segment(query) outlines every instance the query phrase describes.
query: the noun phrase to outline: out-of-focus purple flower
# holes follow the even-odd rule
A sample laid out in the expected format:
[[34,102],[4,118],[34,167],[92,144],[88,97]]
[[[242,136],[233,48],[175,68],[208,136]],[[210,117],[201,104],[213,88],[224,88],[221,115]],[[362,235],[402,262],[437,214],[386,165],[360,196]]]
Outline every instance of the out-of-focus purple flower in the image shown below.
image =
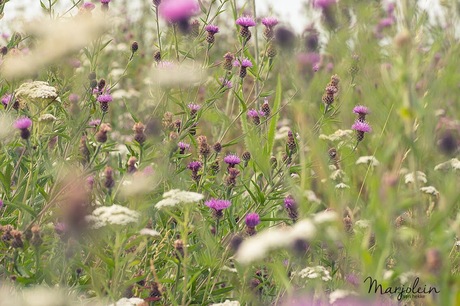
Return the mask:
[[393,25],[395,21],[394,22],[394,18],[390,17],[388,17],[380,20],[377,26],[378,29],[381,30],[384,28],[389,27]]
[[205,205],[212,209],[216,210],[217,211],[223,211],[221,210],[228,208],[230,205],[231,207],[231,202],[227,200],[217,199],[212,198],[212,199],[209,200],[205,202]]
[[291,196],[287,196],[284,200],[284,204],[285,208],[289,209],[293,208],[297,206],[297,204],[293,197]]
[[191,103],[186,106],[188,107],[190,111],[195,113],[200,110],[201,106],[197,104]]
[[369,109],[366,106],[358,105],[353,108],[353,113],[360,115],[366,115],[370,113]]
[[11,101],[13,96],[11,95],[13,94],[5,94],[1,99],[1,101],[4,107],[6,108]]
[[228,164],[230,166],[228,167],[233,167],[241,162],[240,158],[236,155],[235,154],[231,154],[224,157],[224,162]]
[[390,17],[393,13],[395,8],[395,3],[389,3],[386,10],[388,15],[390,15]]
[[88,178],[87,176],[86,183],[89,190],[92,190],[94,185],[94,176],[89,176]]
[[96,127],[100,125],[101,123],[101,119],[94,119],[90,121],[89,121],[88,125],[92,127]]
[[326,70],[329,74],[330,73],[332,72],[334,68],[334,64],[331,62],[329,62],[326,66]]
[[236,24],[243,27],[252,27],[256,25],[256,23],[252,17],[248,16],[242,16],[236,20]]
[[205,31],[209,32],[213,34],[215,34],[219,32],[219,27],[215,25],[210,24],[204,27]]
[[163,0],[158,7],[160,15],[166,20],[173,23],[188,19],[198,13],[200,9],[197,0]]
[[183,151],[184,153],[184,151],[189,149],[190,148],[190,144],[184,142],[180,142],[179,141],[178,146],[182,153]]
[[253,228],[259,224],[260,224],[260,218],[258,214],[256,213],[248,213],[246,216],[245,221],[246,225]]
[[58,234],[60,236],[65,234],[66,233],[68,229],[66,224],[62,222],[59,222],[55,224],[54,229],[57,235]]
[[187,168],[193,171],[193,172],[197,172],[201,169],[202,165],[202,163],[198,161],[193,161],[188,164]]
[[30,128],[30,127],[32,124],[32,120],[30,118],[24,117],[22,118],[20,118],[14,123],[14,127],[21,130]]
[[147,176],[153,175],[154,174],[154,170],[152,166],[148,165],[150,166],[146,166],[143,171],[143,174]]
[[83,8],[84,9],[88,11],[92,11],[95,7],[95,5],[93,3],[89,2],[84,2],[82,6]]
[[332,5],[336,3],[336,0],[314,0],[313,2],[313,6],[316,8],[322,9],[326,9],[330,7]]
[[297,55],[297,59],[298,63],[302,66],[309,66],[313,67],[315,64],[319,63],[321,59],[320,54],[314,52],[310,52],[308,53],[300,53]]
[[253,109],[249,110],[247,113],[248,117],[252,118],[259,117],[259,112],[257,110]]
[[175,66],[173,62],[169,61],[160,61],[159,63],[158,61],[157,67],[160,69],[170,69],[174,67]]
[[219,78],[219,82],[220,81],[222,86],[227,88],[230,89],[234,86],[233,85],[231,81],[223,78]]
[[270,27],[275,27],[278,23],[278,19],[274,17],[264,17],[266,18],[262,18],[262,24],[267,27],[272,28]]
[[241,63],[241,66],[245,68],[251,67],[253,66],[252,62],[248,59],[243,59]]
[[111,0],[100,0],[101,4],[107,4],[111,2]]
[[368,133],[372,132],[372,129],[368,123],[366,122],[358,121],[358,120],[352,125],[352,129],[355,130],[359,132]]
[[352,285],[356,287],[358,287],[360,283],[359,278],[356,274],[349,274],[345,276],[345,280]]
[[77,103],[79,101],[80,97],[76,94],[73,93],[69,95],[69,101],[72,103]]
[[317,72],[320,68],[320,64],[319,63],[315,63],[312,68],[314,72]]

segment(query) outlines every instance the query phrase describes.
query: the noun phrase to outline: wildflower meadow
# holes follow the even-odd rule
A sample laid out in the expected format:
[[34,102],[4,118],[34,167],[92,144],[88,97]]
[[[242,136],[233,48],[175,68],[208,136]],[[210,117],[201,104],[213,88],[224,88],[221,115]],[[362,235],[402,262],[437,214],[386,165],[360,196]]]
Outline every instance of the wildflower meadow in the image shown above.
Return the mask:
[[432,1],[432,7],[410,0],[300,0],[305,28],[277,14],[276,8],[260,14],[260,5],[271,5],[269,0],[138,0],[134,13],[128,0],[35,0],[42,7],[29,18],[7,10],[14,1],[0,0],[0,306],[255,305],[460,305],[460,3],[456,0]]

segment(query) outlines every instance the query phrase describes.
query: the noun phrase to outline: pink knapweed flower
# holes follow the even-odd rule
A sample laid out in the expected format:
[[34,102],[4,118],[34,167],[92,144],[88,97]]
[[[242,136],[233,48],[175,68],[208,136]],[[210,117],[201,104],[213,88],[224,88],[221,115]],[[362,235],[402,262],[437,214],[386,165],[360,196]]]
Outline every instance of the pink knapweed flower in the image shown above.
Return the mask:
[[186,20],[199,12],[199,6],[197,0],[163,0],[159,6],[159,14],[166,20],[173,23],[181,21]]
[[21,130],[30,128],[30,127],[32,124],[32,120],[30,118],[24,117],[22,118],[20,118],[14,123],[14,127]]
[[219,27],[215,25],[210,24],[204,27],[205,31],[209,32],[210,33],[215,34],[219,32]]
[[262,18],[262,24],[267,27],[273,27],[277,25],[278,23],[278,19],[274,17],[264,17],[266,18]]
[[366,122],[358,121],[358,120],[352,125],[352,129],[355,130],[359,132],[368,133],[372,132],[372,129],[368,123]]
[[221,210],[228,208],[230,205],[231,207],[231,202],[227,200],[215,199],[213,198],[205,202],[205,205],[212,209],[216,210],[217,211],[223,211]]
[[252,27],[256,25],[256,23],[252,17],[248,16],[242,16],[236,20],[236,24],[246,28],[248,27]]

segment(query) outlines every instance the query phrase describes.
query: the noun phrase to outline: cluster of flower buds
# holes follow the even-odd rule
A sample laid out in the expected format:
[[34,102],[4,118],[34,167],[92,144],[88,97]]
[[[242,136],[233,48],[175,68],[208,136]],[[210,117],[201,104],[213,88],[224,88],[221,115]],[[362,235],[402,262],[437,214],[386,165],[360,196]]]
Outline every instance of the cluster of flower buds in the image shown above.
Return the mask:
[[353,111],[358,117],[354,124],[352,125],[352,129],[356,131],[357,137],[357,141],[358,143],[362,141],[364,137],[364,133],[369,133],[373,130],[372,129],[369,124],[365,121],[366,115],[370,113],[368,108],[364,106],[358,105],[353,110]]
[[322,99],[323,102],[326,106],[326,111],[332,103],[335,101],[335,96],[338,91],[338,85],[340,81],[340,78],[336,75],[332,75],[330,81],[327,85],[325,89],[325,93],[323,94]]

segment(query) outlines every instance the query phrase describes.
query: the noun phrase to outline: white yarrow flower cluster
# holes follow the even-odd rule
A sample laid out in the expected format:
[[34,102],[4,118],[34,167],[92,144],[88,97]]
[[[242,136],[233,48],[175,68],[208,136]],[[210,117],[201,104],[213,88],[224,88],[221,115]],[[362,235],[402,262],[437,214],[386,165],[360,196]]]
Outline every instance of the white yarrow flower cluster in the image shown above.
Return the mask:
[[240,306],[240,303],[237,301],[224,300],[226,301],[222,303],[216,303],[209,305],[212,306]]
[[342,140],[345,138],[351,138],[354,133],[353,134],[353,130],[344,130],[338,129],[338,130],[334,132],[335,133],[329,135],[321,134],[319,137],[320,139],[332,141],[332,142]]
[[313,238],[316,232],[316,228],[312,221],[307,218],[296,223],[293,227],[287,228],[276,228],[265,230],[243,241],[236,254],[235,259],[242,264],[248,264],[254,261],[263,259],[268,252],[280,248],[289,246],[295,241],[299,239],[309,239]]
[[108,305],[110,306],[135,306],[144,305],[145,301],[143,299],[137,298],[133,297],[135,298],[123,298],[119,300],[113,304]]
[[298,272],[293,272],[292,275],[294,276],[298,276],[303,279],[306,278],[311,279],[315,279],[320,278],[324,281],[329,281],[333,279],[330,275],[330,273],[325,267],[321,266],[315,266],[313,267],[308,267]]
[[184,191],[177,189],[173,189],[163,194],[163,200],[159,201],[155,206],[158,210],[165,207],[173,207],[179,204],[196,203],[202,200],[204,197],[203,195],[195,192]]
[[426,186],[428,187],[424,187],[420,188],[420,191],[424,192],[422,193],[430,194],[434,196],[440,195],[439,194],[439,193],[437,189],[435,187],[431,186]]
[[416,179],[418,182],[422,182],[423,184],[427,183],[426,174],[420,171],[416,171],[415,173],[407,173],[404,178],[406,184],[410,184],[415,182]]
[[357,293],[353,291],[346,290],[340,289],[338,289],[330,293],[329,298],[329,300],[330,304],[334,304],[337,301],[351,295],[356,296],[357,296]]
[[336,187],[334,188],[339,189],[349,189],[350,187],[350,186],[344,183],[340,183],[334,186]]
[[443,171],[452,170],[456,171],[460,170],[460,160],[456,158],[454,158],[452,159],[447,161],[437,165],[438,166],[435,166],[434,170],[439,171],[445,170]]
[[161,234],[157,231],[152,229],[146,228],[142,228],[144,229],[141,229],[139,233],[142,235],[149,236],[154,236],[152,237],[158,236]]
[[36,102],[47,100],[53,100],[58,97],[57,92],[55,87],[49,85],[49,83],[42,81],[34,81],[32,82],[28,82],[21,84],[19,88],[17,89],[15,94],[17,98],[21,100],[23,99],[27,101]]
[[357,166],[359,164],[369,164],[373,167],[378,166],[380,164],[378,160],[373,156],[360,156],[356,162]]
[[92,214],[86,217],[86,220],[90,223],[91,227],[95,229],[103,227],[109,225],[126,225],[130,223],[136,223],[141,215],[137,212],[122,206],[114,204],[110,206],[102,206],[95,209]]

